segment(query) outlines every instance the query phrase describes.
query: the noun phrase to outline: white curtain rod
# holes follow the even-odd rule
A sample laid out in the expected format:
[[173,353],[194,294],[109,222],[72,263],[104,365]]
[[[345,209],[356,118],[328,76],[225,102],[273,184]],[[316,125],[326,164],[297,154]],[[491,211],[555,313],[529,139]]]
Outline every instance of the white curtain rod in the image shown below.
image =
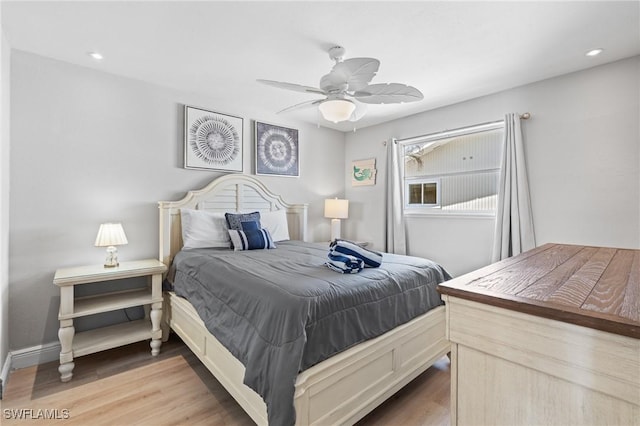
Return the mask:
[[[420,141],[425,142],[431,139],[440,139],[446,137],[458,136],[468,134],[500,127],[504,124],[504,119],[495,121],[482,123],[469,126],[422,135],[403,139],[394,139],[394,142],[400,144],[411,144]],[[528,112],[520,114],[519,118],[525,120],[529,119],[532,115]],[[386,140],[383,144],[386,145]]]

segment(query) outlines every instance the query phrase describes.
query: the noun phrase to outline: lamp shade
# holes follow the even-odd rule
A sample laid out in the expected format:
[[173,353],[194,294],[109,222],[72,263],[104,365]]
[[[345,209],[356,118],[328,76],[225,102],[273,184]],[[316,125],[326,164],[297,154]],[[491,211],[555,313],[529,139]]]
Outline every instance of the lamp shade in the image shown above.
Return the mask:
[[348,100],[342,99],[330,99],[320,103],[319,107],[318,107],[324,118],[335,123],[348,120],[351,116],[356,107],[354,103]]
[[101,224],[96,238],[95,245],[97,247],[104,247],[128,244],[128,242],[122,226],[120,223],[104,223],[106,224]]
[[348,218],[348,213],[349,201],[345,199],[325,199],[324,215],[326,218],[339,219],[344,219]]

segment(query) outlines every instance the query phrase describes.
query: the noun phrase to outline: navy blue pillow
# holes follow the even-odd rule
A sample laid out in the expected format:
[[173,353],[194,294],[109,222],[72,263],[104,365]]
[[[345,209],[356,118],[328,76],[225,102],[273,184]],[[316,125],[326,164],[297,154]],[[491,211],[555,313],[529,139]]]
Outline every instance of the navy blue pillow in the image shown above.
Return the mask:
[[245,222],[257,222],[257,228],[260,229],[261,228],[260,221],[260,213],[256,211],[251,213],[225,213],[225,217],[227,222],[228,228],[231,230],[243,230],[242,223]]
[[266,229],[257,229],[245,230],[234,230],[230,229],[229,234],[235,251],[262,249],[272,249],[276,248],[269,233]]
[[249,231],[256,231],[260,229],[260,223],[255,221],[244,221],[242,222],[241,223],[241,230],[246,232]]

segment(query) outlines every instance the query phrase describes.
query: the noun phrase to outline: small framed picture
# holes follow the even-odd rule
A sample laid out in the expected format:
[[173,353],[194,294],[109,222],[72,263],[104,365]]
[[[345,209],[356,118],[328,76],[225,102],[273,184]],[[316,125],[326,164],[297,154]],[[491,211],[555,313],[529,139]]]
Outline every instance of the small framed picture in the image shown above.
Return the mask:
[[234,172],[243,172],[243,122],[242,118],[188,106],[185,106],[185,120],[184,167],[188,169],[215,170]]
[[299,177],[299,149],[298,130],[256,121],[255,126],[255,166],[257,175],[273,175],[293,177]]
[[375,157],[371,159],[353,161],[352,164],[351,176],[352,186],[362,186],[375,185],[376,179],[376,168],[375,164],[376,162]]

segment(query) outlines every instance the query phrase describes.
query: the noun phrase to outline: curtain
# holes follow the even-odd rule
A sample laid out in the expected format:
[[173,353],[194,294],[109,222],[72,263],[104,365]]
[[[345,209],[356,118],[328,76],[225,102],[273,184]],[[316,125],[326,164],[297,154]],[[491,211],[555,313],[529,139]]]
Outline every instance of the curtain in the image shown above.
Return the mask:
[[495,262],[534,248],[535,242],[529,190],[520,118],[517,113],[510,113],[505,115],[504,142],[498,190],[498,204],[496,214],[495,234],[492,261]]
[[403,202],[404,169],[403,165],[404,157],[402,146],[393,139],[387,143],[386,196],[386,236],[385,251],[389,253],[406,254],[406,239]]

